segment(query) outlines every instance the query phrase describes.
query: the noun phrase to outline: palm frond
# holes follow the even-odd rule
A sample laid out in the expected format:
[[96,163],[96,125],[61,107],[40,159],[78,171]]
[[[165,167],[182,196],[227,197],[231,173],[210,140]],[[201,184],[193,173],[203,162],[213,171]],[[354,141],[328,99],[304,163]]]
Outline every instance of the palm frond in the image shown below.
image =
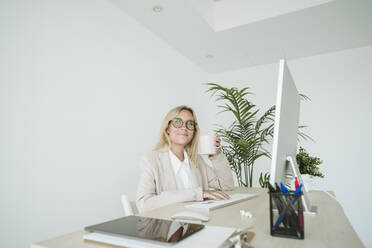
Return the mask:
[[299,93],[300,98],[301,100],[305,100],[306,102],[306,100],[311,101],[311,99],[307,96],[303,94]]
[[259,130],[263,124],[268,122],[272,123],[274,121],[275,115],[276,106],[274,105],[268,109],[262,116],[262,117],[257,120],[256,125],[256,130]]
[[314,139],[309,135],[305,133],[300,130],[301,129],[307,128],[307,126],[301,125],[299,126],[298,127],[298,133],[297,131],[298,137],[298,141],[300,141],[299,137],[300,138],[301,138],[306,141],[310,140],[314,142]]

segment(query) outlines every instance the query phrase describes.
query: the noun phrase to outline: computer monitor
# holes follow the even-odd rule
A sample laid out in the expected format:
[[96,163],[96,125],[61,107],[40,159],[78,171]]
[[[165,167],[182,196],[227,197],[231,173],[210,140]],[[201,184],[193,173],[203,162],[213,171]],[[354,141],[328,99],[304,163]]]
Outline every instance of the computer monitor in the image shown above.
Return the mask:
[[[297,147],[298,128],[300,108],[300,97],[293,79],[284,59],[279,61],[279,71],[276,103],[275,118],[273,144],[270,183],[273,185],[280,182],[293,185],[295,176],[298,178],[299,183],[303,183],[296,161]],[[307,195],[307,189],[303,188],[303,201],[305,212],[313,214],[316,212],[316,207],[310,206],[310,202]]]

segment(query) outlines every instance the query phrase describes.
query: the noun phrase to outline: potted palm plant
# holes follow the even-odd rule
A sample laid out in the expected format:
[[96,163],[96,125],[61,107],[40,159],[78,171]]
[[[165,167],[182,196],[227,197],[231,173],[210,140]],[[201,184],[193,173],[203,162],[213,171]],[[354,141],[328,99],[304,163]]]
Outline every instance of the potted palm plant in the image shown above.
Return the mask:
[[271,107],[260,116],[258,115],[260,109],[245,97],[251,93],[247,87],[240,90],[236,88],[227,88],[215,83],[206,83],[209,87],[206,92],[210,92],[212,96],[216,95],[216,101],[225,103],[217,107],[223,109],[219,112],[231,112],[234,116],[234,120],[229,127],[218,126],[217,132],[226,145],[222,146],[222,150],[229,162],[231,167],[237,178],[239,187],[252,187],[253,181],[253,174],[255,161],[261,157],[271,157],[270,152],[264,148],[264,144],[268,144],[273,136],[274,122],[275,106]]

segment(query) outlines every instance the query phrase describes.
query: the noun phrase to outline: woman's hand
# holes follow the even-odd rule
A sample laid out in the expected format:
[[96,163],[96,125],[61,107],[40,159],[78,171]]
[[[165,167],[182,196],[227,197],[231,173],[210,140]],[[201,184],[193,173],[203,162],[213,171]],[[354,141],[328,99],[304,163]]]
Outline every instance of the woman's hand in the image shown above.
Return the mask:
[[220,153],[221,151],[221,139],[219,135],[217,133],[215,136],[215,143],[216,151],[216,155]]
[[226,200],[230,199],[230,196],[223,192],[224,191],[210,190],[203,190],[203,199],[206,200]]
[[219,154],[221,151],[221,139],[219,135],[217,134],[216,133],[215,138],[216,154]]
[[219,154],[221,151],[221,139],[219,135],[217,134],[215,134],[214,137],[214,144],[216,153],[214,154],[210,154],[209,157],[210,158],[214,156]]

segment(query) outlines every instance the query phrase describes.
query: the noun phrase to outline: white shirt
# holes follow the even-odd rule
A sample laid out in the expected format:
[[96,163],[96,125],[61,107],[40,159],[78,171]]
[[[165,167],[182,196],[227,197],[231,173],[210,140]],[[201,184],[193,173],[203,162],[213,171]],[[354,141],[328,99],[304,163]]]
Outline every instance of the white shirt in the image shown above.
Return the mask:
[[184,151],[184,161],[182,162],[176,157],[170,149],[169,151],[169,155],[170,159],[176,179],[178,189],[185,189],[196,188],[196,184],[190,166],[188,156],[185,150]]

